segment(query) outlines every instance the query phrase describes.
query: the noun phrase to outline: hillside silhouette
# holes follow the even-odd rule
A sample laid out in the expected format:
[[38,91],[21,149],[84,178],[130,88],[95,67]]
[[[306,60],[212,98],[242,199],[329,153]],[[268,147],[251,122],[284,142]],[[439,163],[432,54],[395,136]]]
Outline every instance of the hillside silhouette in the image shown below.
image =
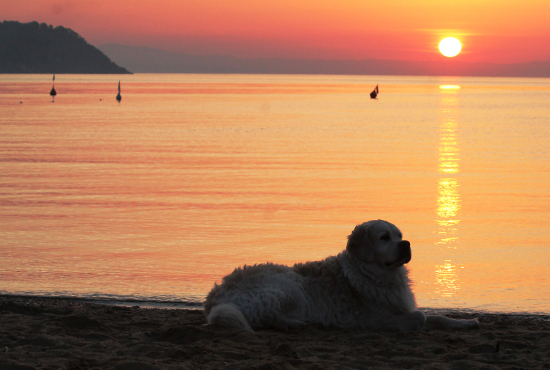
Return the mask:
[[0,73],[60,73],[83,74],[125,74],[132,73],[111,61],[103,52],[91,45],[77,33],[70,29],[60,26],[54,27],[45,23],[32,22],[28,23],[22,23],[15,21],[2,21],[0,25]]

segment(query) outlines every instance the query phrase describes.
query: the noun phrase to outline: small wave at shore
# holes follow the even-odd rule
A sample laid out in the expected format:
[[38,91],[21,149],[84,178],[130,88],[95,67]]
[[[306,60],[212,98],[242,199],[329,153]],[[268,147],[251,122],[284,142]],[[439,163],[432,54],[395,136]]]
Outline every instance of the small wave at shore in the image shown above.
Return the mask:
[[142,308],[180,309],[202,309],[202,302],[191,300],[172,300],[150,299],[143,299],[127,297],[116,297],[100,296],[86,297],[62,295],[31,295],[9,294],[0,294],[0,297],[19,298],[30,298],[60,300],[67,300],[82,303],[86,303],[107,305],[124,306],[131,307],[138,306]]

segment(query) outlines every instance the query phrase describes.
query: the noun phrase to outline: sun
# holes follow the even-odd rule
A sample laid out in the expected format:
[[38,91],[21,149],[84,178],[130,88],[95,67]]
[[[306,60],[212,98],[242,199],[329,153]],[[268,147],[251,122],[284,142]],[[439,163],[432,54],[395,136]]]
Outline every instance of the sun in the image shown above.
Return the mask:
[[451,37],[447,37],[447,38],[442,39],[439,44],[439,49],[442,54],[447,57],[453,57],[459,54],[461,50],[461,44],[459,40],[455,38]]

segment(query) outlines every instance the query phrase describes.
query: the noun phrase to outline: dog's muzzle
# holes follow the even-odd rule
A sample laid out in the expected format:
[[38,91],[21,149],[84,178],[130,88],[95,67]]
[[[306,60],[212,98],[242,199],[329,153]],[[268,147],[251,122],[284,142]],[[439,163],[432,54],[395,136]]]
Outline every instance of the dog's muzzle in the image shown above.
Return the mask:
[[399,267],[411,261],[412,255],[410,244],[410,242],[406,240],[403,240],[398,243],[397,247],[399,251],[399,254],[397,260],[393,262],[390,262],[386,263],[386,266],[391,267]]

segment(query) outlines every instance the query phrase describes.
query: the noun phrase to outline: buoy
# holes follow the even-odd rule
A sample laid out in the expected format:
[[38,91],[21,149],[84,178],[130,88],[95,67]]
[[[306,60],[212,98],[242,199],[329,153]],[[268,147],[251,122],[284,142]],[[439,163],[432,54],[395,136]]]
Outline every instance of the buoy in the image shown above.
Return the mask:
[[[53,82],[51,91],[50,92],[50,96],[52,96],[52,102],[54,102],[54,99],[57,93],[54,86],[54,82]],[[55,74],[53,74],[53,78],[52,81],[55,81]]]
[[121,95],[120,93],[121,89],[120,86],[120,82],[119,80],[118,89],[118,93],[116,97],[116,99],[120,104],[121,99]]

